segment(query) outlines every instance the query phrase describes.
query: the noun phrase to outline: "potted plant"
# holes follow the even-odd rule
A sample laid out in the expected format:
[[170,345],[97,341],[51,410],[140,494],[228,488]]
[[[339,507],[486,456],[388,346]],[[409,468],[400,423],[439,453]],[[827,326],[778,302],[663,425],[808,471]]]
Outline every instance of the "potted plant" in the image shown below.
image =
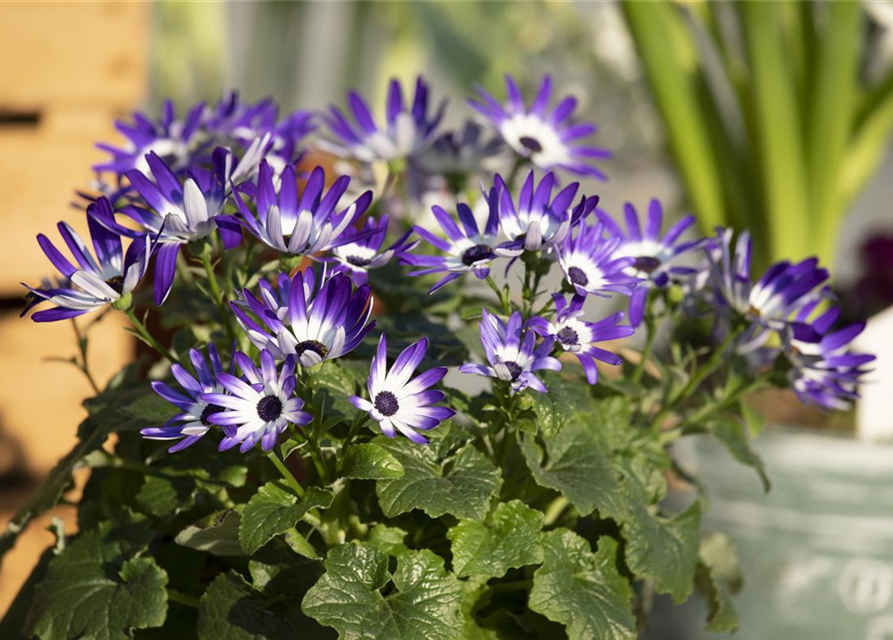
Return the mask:
[[[140,114],[120,127],[131,140],[100,168],[112,177],[86,208],[93,247],[62,222],[59,229],[73,260],[42,233],[38,243],[60,273],[59,280],[29,289],[33,321],[59,321],[108,308],[125,314],[148,351],[84,404],[90,415],[79,428],[80,442],[0,537],[0,552],[7,550],[32,518],[62,500],[75,467],[90,467],[74,537],[60,531],[0,626],[2,637],[101,638],[165,635],[206,638],[632,638],[646,622],[655,593],[683,602],[696,590],[707,598],[709,630],[730,631],[737,627],[730,597],[740,580],[729,540],[701,532],[702,498],[674,510],[666,502],[668,478],[681,473],[669,447],[692,434],[709,434],[767,481],[753,450],[739,400],[762,386],[792,386],[804,402],[835,406],[849,400],[870,356],[848,353],[858,328],[833,329],[835,314],[824,309],[828,273],[813,261],[774,264],[759,280],[750,271],[751,243],[746,232],[691,238],[692,217],[665,226],[659,201],[640,214],[629,204],[621,223],[580,192],[574,176],[599,176],[607,152],[585,141],[595,126],[573,121],[574,98],[554,99],[551,77],[527,101],[510,77],[504,103],[483,91],[471,103],[485,124],[444,133],[427,84],[419,78],[410,101],[396,80],[389,87],[384,120],[376,120],[361,95],[349,94],[349,116],[336,107],[314,116],[324,133],[309,143],[310,113],[279,116],[270,100],[248,105],[231,94],[212,107],[198,105],[179,118],[169,104],[158,121]],[[697,350],[673,332],[666,356],[657,358],[654,339],[659,328],[707,314],[716,342]],[[339,177],[294,162],[311,144],[334,154]],[[609,346],[640,331],[645,347],[626,363]],[[625,303],[626,310],[596,317],[586,300],[608,296]],[[169,341],[149,329],[147,313],[173,334]],[[416,203],[433,200],[433,222],[423,219]],[[481,382],[471,394],[456,388],[468,379]],[[153,285],[139,287],[154,261]],[[599,374],[604,364],[620,375]]]

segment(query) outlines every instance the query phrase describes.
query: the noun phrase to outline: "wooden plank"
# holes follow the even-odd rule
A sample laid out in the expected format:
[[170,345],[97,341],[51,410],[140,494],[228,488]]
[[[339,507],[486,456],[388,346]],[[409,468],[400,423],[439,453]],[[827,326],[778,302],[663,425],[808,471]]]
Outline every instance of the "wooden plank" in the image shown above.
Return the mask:
[[98,104],[129,108],[142,99],[147,83],[148,66],[147,55],[150,4],[135,2],[52,2],[0,2],[0,107],[29,109],[66,104]]

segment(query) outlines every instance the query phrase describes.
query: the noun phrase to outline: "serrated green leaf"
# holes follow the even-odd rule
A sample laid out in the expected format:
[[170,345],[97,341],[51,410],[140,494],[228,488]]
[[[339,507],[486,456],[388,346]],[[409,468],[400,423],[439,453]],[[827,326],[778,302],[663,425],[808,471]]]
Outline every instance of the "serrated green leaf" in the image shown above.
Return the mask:
[[221,556],[241,556],[245,555],[239,540],[240,514],[234,510],[224,510],[207,516],[182,530],[175,538],[175,542],[183,546]]
[[116,523],[106,522],[98,529],[85,532],[69,543],[66,550],[51,560],[45,578],[37,585],[27,624],[31,634],[45,640],[66,640],[76,638],[86,640],[124,640],[132,637],[132,630],[159,627],[164,623],[167,611],[167,574],[149,556],[140,556],[152,534],[146,523],[136,516],[132,522]]
[[367,541],[389,555],[395,556],[409,549],[404,542],[408,532],[398,527],[394,527],[383,524],[377,524],[370,530]]
[[463,589],[463,596],[460,611],[463,620],[462,633],[456,637],[462,640],[500,640],[500,636],[495,630],[482,627],[475,618],[474,610],[480,597],[488,590],[486,579],[468,579],[460,582]]
[[620,451],[631,448],[637,449],[634,443],[639,435],[636,429],[631,428],[631,423],[633,411],[633,404],[627,396],[612,396],[594,401],[589,413],[579,416],[580,423],[586,426],[598,439],[604,443],[609,451]]
[[231,571],[217,576],[200,599],[197,630],[199,640],[294,640],[320,636],[307,633],[300,615],[299,601],[304,594],[285,591],[280,594],[269,594],[257,590],[250,585],[237,573]]
[[628,496],[629,507],[628,514],[621,522],[622,532],[627,541],[625,549],[626,563],[635,575],[652,579],[657,592],[670,594],[677,604],[686,600],[691,593],[698,559],[698,549],[700,534],[700,504],[696,501],[684,512],[672,519],[667,519],[652,513],[648,507],[652,500],[660,500],[660,494],[653,495],[648,478],[654,470],[646,464],[626,466],[623,484]]
[[597,553],[593,554],[588,541],[565,528],[542,534],[544,557],[543,565],[535,572],[533,585],[529,599],[529,608],[551,620],[565,625],[570,640],[632,640],[636,638],[635,620],[631,610],[632,593],[628,583],[618,572],[616,565],[617,543],[606,536],[599,539]]
[[743,581],[734,545],[728,537],[723,534],[716,533],[704,537],[701,542],[699,554],[699,562],[696,575],[696,586],[706,599],[709,609],[706,630],[716,633],[730,633],[736,631],[739,625],[737,616],[730,597],[742,587]]
[[137,502],[141,505],[143,512],[160,518],[174,515],[189,508],[192,504],[196,489],[194,479],[187,477],[172,477],[146,476],[142,486],[136,497]]
[[331,491],[316,487],[311,487],[307,489],[303,498],[299,498],[282,481],[274,481],[264,484],[249,501],[243,510],[239,530],[239,540],[246,553],[252,554],[274,537],[284,533],[296,525],[299,520],[312,508],[326,508],[330,506],[334,497]]
[[352,444],[344,455],[342,474],[346,477],[357,479],[369,479],[373,480],[402,477],[404,473],[403,467],[395,457],[383,448],[373,443],[366,443],[362,444]]
[[570,422],[577,416],[585,417],[592,413],[593,400],[588,391],[588,385],[582,384],[578,380],[570,381],[558,374],[550,374],[545,378],[548,390],[546,394],[527,394],[532,399],[538,425],[546,438],[557,434]]
[[626,507],[619,483],[598,439],[587,429],[575,422],[565,426],[557,435],[545,439],[545,451],[531,436],[519,437],[518,442],[531,472],[539,485],[561,492],[577,509],[582,515],[587,515],[598,509],[602,517],[618,517],[624,513]]
[[754,469],[760,478],[764,491],[768,492],[771,488],[771,482],[767,475],[763,461],[751,448],[748,436],[744,428],[737,418],[729,417],[716,420],[709,425],[710,432],[729,452],[739,462]]
[[388,518],[417,509],[421,510],[434,519],[448,513],[460,518],[483,520],[489,511],[490,498],[501,486],[502,480],[499,470],[482,454],[469,444],[459,449],[455,455],[438,460],[432,448],[415,444],[407,440],[379,437],[374,441],[393,455],[403,466],[405,473],[401,478],[376,481],[376,490],[382,510]]
[[353,373],[336,363],[330,362],[320,369],[312,374],[315,387],[315,393],[322,396],[321,403],[325,406],[327,415],[332,408],[344,416],[351,416],[358,410],[349,402],[349,397],[355,394],[357,389],[357,381]]
[[539,533],[542,528],[544,515],[539,511],[528,507],[517,499],[507,503],[500,503],[495,510],[491,522],[485,524],[470,520],[462,520],[448,531],[447,536],[452,543],[453,569],[460,578],[470,576],[488,578],[498,578],[504,576],[508,569],[542,563],[543,553],[539,541]]
[[[463,594],[461,584],[453,574],[445,570],[443,560],[428,550],[404,552],[398,556],[396,570],[392,577],[388,570],[388,555],[371,544],[355,543],[340,546],[330,551],[325,563],[326,573],[308,592],[303,601],[302,607],[305,614],[338,631],[342,640],[452,640],[461,623],[460,606]],[[394,589],[386,595],[381,590],[392,581]]]

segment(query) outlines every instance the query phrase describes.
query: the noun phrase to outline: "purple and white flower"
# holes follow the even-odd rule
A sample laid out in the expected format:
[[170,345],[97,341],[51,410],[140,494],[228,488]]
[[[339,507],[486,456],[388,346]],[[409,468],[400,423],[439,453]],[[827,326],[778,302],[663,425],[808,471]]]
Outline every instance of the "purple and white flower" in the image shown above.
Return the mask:
[[861,377],[870,371],[864,367],[875,360],[874,355],[851,352],[851,343],[864,329],[866,323],[857,323],[832,331],[840,316],[840,309],[832,308],[810,321],[806,320],[819,303],[811,303],[801,310],[788,330],[783,334],[785,353],[792,366],[788,374],[792,387],[802,403],[825,409],[847,410],[858,396],[858,387]]
[[718,300],[757,325],[777,330],[783,329],[802,308],[830,295],[826,285],[829,275],[827,270],[819,267],[817,259],[812,258],[793,264],[787,261],[778,262],[770,266],[761,278],[755,283],[751,280],[750,271],[752,247],[750,233],[744,232],[740,233],[733,251],[732,245],[733,229],[725,229],[719,234],[717,250],[706,252],[718,273]]
[[506,146],[500,138],[492,135],[485,139],[482,126],[473,121],[466,121],[462,129],[443,133],[417,159],[418,164],[425,174],[443,176],[448,180],[456,176],[474,175],[488,170],[492,171],[491,165],[496,163],[498,158],[508,156]]
[[596,210],[596,215],[605,225],[609,233],[622,239],[614,253],[614,257],[632,257],[635,263],[626,270],[628,274],[640,279],[641,283],[632,292],[629,308],[630,322],[635,327],[641,323],[648,292],[651,287],[664,287],[673,279],[682,279],[695,273],[695,269],[674,264],[680,255],[702,246],[704,240],[680,241],[680,236],[696,221],[693,215],[686,216],[677,222],[662,236],[663,213],[660,201],[653,198],[649,204],[647,219],[643,230],[633,204],[626,203],[624,208],[626,231],[614,221],[612,217],[602,210]]
[[521,157],[528,158],[537,167],[545,170],[562,169],[579,175],[605,179],[604,173],[591,165],[594,161],[610,158],[611,152],[602,148],[580,144],[579,139],[595,133],[596,127],[591,123],[572,123],[572,114],[576,107],[576,98],[566,96],[551,110],[552,79],[548,74],[544,77],[538,93],[528,109],[514,79],[507,74],[505,81],[508,96],[506,104],[501,104],[491,95],[478,87],[479,99],[469,99],[469,104],[485,118],[489,124],[499,132],[505,142]]
[[583,222],[574,227],[574,231],[568,234],[561,246],[558,255],[558,260],[567,282],[577,295],[584,297],[588,294],[605,297],[612,292],[630,296],[634,287],[641,281],[636,277],[626,272],[636,262],[632,257],[616,257],[615,252],[623,240],[616,236],[605,237],[605,225],[601,221],[590,225]]
[[432,287],[428,293],[432,293],[465,273],[472,272],[480,279],[484,279],[489,275],[491,262],[498,257],[496,252],[499,223],[498,196],[497,190],[493,187],[487,197],[489,212],[483,232],[479,227],[471,208],[467,204],[459,203],[457,207],[461,228],[442,207],[435,205],[431,210],[447,237],[444,239],[418,225],[414,227],[415,233],[433,247],[445,253],[441,256],[410,254],[405,255],[404,260],[411,265],[422,268],[408,273],[412,276],[417,276],[445,272],[445,276]]
[[490,366],[469,363],[463,364],[460,368],[460,372],[491,377],[510,383],[512,391],[516,393],[529,387],[544,394],[548,390],[534,372],[545,369],[555,371],[561,370],[561,362],[549,355],[555,340],[551,337],[547,337],[536,347],[536,332],[524,328],[521,314],[515,311],[507,322],[483,308],[483,317],[479,324],[482,344]]
[[[371,290],[367,284],[354,290],[350,277],[343,274],[335,274],[314,290],[313,286],[306,286],[304,273],[299,272],[294,277],[289,288],[287,311],[283,318],[261,305],[250,303],[253,297],[246,292],[245,297],[259,321],[252,319],[240,304],[230,303],[240,325],[246,332],[251,341],[258,349],[269,350],[276,359],[281,361],[292,355],[302,367],[312,367],[326,360],[341,357],[356,348],[376,323],[369,320],[372,309]],[[280,284],[280,301],[282,289]]]
[[624,318],[624,312],[617,312],[597,322],[587,322],[582,319],[584,298],[577,296],[573,296],[570,303],[566,302],[565,297],[556,293],[553,297],[556,307],[556,318],[553,322],[541,317],[535,317],[528,322],[528,326],[541,335],[550,337],[566,352],[573,353],[581,363],[590,385],[596,384],[598,379],[598,370],[595,363],[596,360],[615,366],[622,364],[622,358],[604,349],[597,347],[592,343],[615,340],[631,336],[635,333],[635,327],[617,324]]
[[354,395],[349,400],[360,410],[366,412],[377,421],[384,435],[393,438],[397,430],[415,443],[427,444],[428,440],[417,432],[430,430],[457,413],[452,409],[434,405],[444,399],[444,393],[430,388],[443,378],[447,371],[447,367],[435,367],[409,380],[426,355],[427,349],[427,337],[403,349],[388,372],[387,367],[387,350],[386,337],[383,333],[380,339],[377,352],[372,361],[367,383],[369,401]]
[[105,197],[88,206],[88,223],[95,255],[70,225],[64,222],[58,222],[59,232],[76,261],[77,267],[66,258],[62,254],[44,234],[38,234],[37,239],[41,249],[64,278],[64,286],[45,288],[28,288],[35,299],[28,304],[30,308],[45,301],[55,304],[55,308],[35,312],[31,318],[36,322],[47,322],[72,318],[116,302],[133,291],[148,269],[149,261],[155,245],[151,242],[148,234],[137,234],[124,254],[120,236],[107,228],[114,218],[111,204]]
[[266,350],[260,353],[260,369],[243,353],[237,352],[234,357],[242,373],[242,378],[226,373],[220,373],[217,377],[225,392],[214,392],[202,394],[200,399],[222,410],[208,415],[206,419],[224,429],[225,437],[220,441],[219,450],[224,451],[239,445],[240,452],[245,453],[260,441],[263,451],[270,451],[276,444],[280,435],[287,427],[288,423],[300,426],[308,424],[312,415],[302,410],[304,403],[302,399],[293,395],[296,387],[294,358],[287,358],[278,370],[273,355]]
[[391,161],[413,156],[432,143],[446,108],[446,100],[442,101],[435,112],[429,116],[429,87],[420,76],[416,82],[414,98],[411,107],[406,105],[400,83],[394,79],[390,81],[386,104],[386,123],[382,129],[377,125],[365,100],[354,91],[348,92],[348,102],[356,123],[351,123],[341,110],[333,106],[322,117],[334,139],[323,142],[333,153],[342,157],[351,157],[363,162],[371,163],[378,160]]
[[369,231],[354,232],[350,226],[365,212],[372,200],[372,191],[367,191],[345,209],[337,211],[341,199],[349,185],[351,179],[342,175],[324,194],[325,174],[322,168],[316,166],[299,197],[294,167],[290,165],[283,170],[278,195],[275,188],[273,172],[267,162],[261,162],[256,190],[252,184],[241,190],[254,196],[257,211],[253,213],[238,191],[235,200],[241,214],[240,221],[253,235],[269,246],[285,254],[296,256],[309,256],[341,246],[371,235]]
[[[247,289],[243,289],[241,297],[235,300],[234,304],[251,311],[259,317],[267,313],[272,313],[280,322],[285,321],[288,314],[288,309],[292,279],[287,272],[281,272],[276,276],[274,284],[264,278],[258,282],[259,298]],[[322,263],[315,266],[309,266],[303,270],[302,282],[305,299],[312,300],[314,291],[321,287],[332,273],[328,271],[326,264]]]
[[167,450],[171,453],[187,448],[203,437],[215,425],[209,421],[209,415],[222,411],[222,407],[210,403],[201,398],[204,393],[224,393],[225,389],[216,377],[223,371],[219,353],[212,342],[207,348],[208,359],[196,348],[190,349],[189,354],[196,376],[191,375],[183,366],[175,363],[171,365],[171,372],[183,391],[178,391],[161,381],[152,381],[151,386],[157,394],[178,408],[180,412],[173,417],[162,427],[145,428],[140,432],[146,439],[161,440],[180,440]]
[[409,241],[412,230],[408,231],[386,249],[382,250],[382,246],[387,236],[389,221],[388,215],[383,215],[378,222],[373,216],[366,219],[363,230],[372,234],[368,236],[332,249],[332,258],[325,259],[336,263],[334,272],[342,272],[350,275],[355,285],[359,286],[368,283],[368,271],[383,267],[395,258],[400,258],[418,244],[418,240]]
[[133,169],[143,172],[150,171],[145,157],[151,152],[161,158],[176,171],[184,168],[189,162],[190,154],[195,143],[196,134],[199,130],[205,107],[203,102],[195,105],[189,110],[183,120],[177,120],[172,102],[168,99],[164,104],[161,118],[156,121],[139,111],[132,113],[133,122],[115,121],[115,127],[127,138],[124,147],[117,147],[103,143],[96,144],[98,148],[111,154],[112,158],[93,167],[98,172],[110,171],[120,176]]
[[499,209],[500,227],[509,240],[498,247],[497,252],[502,255],[515,257],[525,251],[537,251],[561,242],[567,235],[571,222],[570,208],[580,184],[571,182],[552,199],[552,192],[556,181],[554,173],[548,172],[536,186],[534,182],[534,171],[529,171],[520,191],[516,208],[509,187],[498,173],[495,178],[496,187],[500,190]]

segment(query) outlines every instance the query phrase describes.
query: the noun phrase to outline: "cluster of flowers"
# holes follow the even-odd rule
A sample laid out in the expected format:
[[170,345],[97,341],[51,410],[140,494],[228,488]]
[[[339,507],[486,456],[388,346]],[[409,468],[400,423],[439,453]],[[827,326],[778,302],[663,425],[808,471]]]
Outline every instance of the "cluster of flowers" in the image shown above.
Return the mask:
[[[350,117],[334,106],[325,114],[298,112],[281,120],[272,101],[244,104],[231,94],[214,107],[198,104],[180,121],[169,103],[159,121],[136,113],[133,123],[118,123],[130,143],[124,148],[106,147],[113,159],[95,168],[116,177],[86,209],[95,255],[69,225],[60,222],[59,231],[77,264],[72,263],[41,233],[38,242],[62,278],[32,289],[28,309],[47,301],[56,307],[33,313],[35,322],[68,319],[107,305],[126,310],[154,255],[154,302],[162,306],[171,291],[184,245],[206,243],[217,233],[224,254],[240,244],[246,232],[292,265],[307,257],[318,264],[293,274],[287,270],[229,303],[235,321],[260,354],[256,361],[234,347],[225,372],[215,345],[189,352],[195,375],[176,362],[170,370],[182,390],[154,381],[154,390],[180,410],[167,425],[143,431],[147,437],[178,440],[171,451],[189,446],[216,426],[224,433],[219,448],[272,448],[288,425],[305,425],[312,419],[297,391],[299,373],[354,351],[374,326],[369,272],[396,260],[412,267],[409,276],[440,275],[431,293],[469,272],[499,290],[489,275],[492,263],[504,259],[506,274],[519,259],[534,277],[534,299],[541,279],[556,261],[564,277],[541,310],[482,312],[480,335],[487,363],[466,363],[459,371],[496,378],[514,393],[547,390],[537,370],[560,370],[562,351],[576,355],[590,384],[598,382],[596,360],[616,366],[621,358],[595,344],[631,336],[647,315],[650,293],[677,285],[687,292],[688,308],[709,308],[740,354],[749,354],[758,367],[779,355],[789,362],[788,376],[803,401],[830,408],[845,406],[856,394],[856,384],[871,356],[850,354],[848,346],[862,325],[832,331],[838,312],[825,309],[827,273],[812,260],[776,264],[756,283],[751,279],[749,237],[726,229],[711,238],[687,239],[695,219],[686,217],[664,232],[661,205],[654,199],[643,219],[627,204],[622,226],[598,206],[598,197],[577,196],[580,186],[576,181],[560,188],[556,171],[602,179],[594,163],[610,154],[580,141],[595,132],[594,125],[573,121],[574,99],[567,96],[552,107],[552,82],[547,76],[529,107],[510,77],[504,105],[484,91],[471,104],[495,135],[486,141],[479,124],[469,123],[459,132],[440,131],[446,103],[429,110],[429,87],[419,78],[412,103],[405,103],[400,83],[390,83],[384,124],[378,124],[360,95],[349,93]],[[433,388],[448,371],[438,366],[412,377],[427,353],[426,339],[407,347],[388,370],[386,337],[382,334],[368,377],[368,398],[350,397],[351,403],[377,421],[387,436],[400,432],[417,443],[427,442],[421,434],[455,414],[439,404],[445,395]],[[494,171],[474,203],[444,200],[430,208],[442,234],[410,221],[403,210],[403,232],[389,244],[388,201],[374,202],[372,191],[361,187],[370,164],[382,162],[406,172],[406,184],[436,185],[441,191],[456,175],[479,176],[489,161],[501,158],[514,167],[506,178]],[[353,178],[344,174],[328,186],[322,167],[299,175],[301,146],[320,120],[327,131],[319,146],[353,164]],[[628,296],[628,313],[618,312],[592,323],[584,319],[587,296]],[[524,164],[533,165],[514,194],[514,178]],[[382,212],[378,218],[367,215],[374,203]],[[435,253],[416,252],[422,241]]]

